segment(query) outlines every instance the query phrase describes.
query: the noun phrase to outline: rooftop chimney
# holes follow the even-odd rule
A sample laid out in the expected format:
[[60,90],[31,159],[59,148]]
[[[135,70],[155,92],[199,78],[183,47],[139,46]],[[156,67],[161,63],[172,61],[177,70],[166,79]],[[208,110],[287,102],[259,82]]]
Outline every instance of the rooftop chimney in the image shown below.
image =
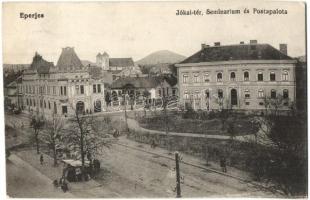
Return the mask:
[[201,44],[201,49],[203,50],[206,46],[206,44],[204,43]]
[[279,44],[279,49],[281,53],[287,55],[287,44]]
[[215,41],[214,46],[220,46],[220,42],[216,42]]
[[244,41],[240,41],[240,44],[244,44]]
[[257,44],[257,40],[250,40],[250,44]]

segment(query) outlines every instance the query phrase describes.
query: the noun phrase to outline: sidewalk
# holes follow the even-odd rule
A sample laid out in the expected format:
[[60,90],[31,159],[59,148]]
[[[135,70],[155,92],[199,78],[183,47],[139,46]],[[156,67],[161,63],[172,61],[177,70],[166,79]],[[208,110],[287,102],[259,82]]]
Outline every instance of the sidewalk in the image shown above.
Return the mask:
[[[57,179],[58,181],[62,174],[63,164],[58,161],[58,166],[53,168],[53,159],[48,155],[43,153],[44,157],[44,164],[40,165],[39,155],[37,154],[35,150],[28,150],[26,151],[21,151],[16,153],[18,157],[22,158],[23,160],[27,162],[38,171],[46,176],[51,180]],[[75,196],[82,198],[101,198],[108,197],[113,198],[119,197],[121,196],[108,188],[103,188],[101,184],[96,181],[92,179],[84,182],[69,182],[68,187],[69,185],[69,191]],[[52,180],[51,182],[51,188],[52,186]]]
[[55,188],[52,184],[52,180],[48,177],[43,174],[32,166],[17,156],[13,154],[8,158],[7,163],[7,192],[11,197],[34,198],[44,197],[61,198],[74,198],[73,194],[69,192],[64,193],[61,189]]

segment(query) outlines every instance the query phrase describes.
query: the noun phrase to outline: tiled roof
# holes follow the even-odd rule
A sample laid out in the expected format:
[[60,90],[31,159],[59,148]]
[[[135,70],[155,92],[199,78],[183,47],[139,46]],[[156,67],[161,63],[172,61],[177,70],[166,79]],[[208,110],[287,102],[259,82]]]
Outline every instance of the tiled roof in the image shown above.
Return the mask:
[[31,64],[29,69],[32,70],[38,70],[36,71],[40,74],[45,73],[49,73],[50,69],[50,68],[54,66],[53,62],[49,62],[43,59],[42,56],[37,53],[36,53]]
[[280,52],[280,51],[268,44],[240,44],[236,45],[218,46],[206,47],[193,55],[184,60],[179,64],[188,63],[211,62],[221,61],[242,60],[292,60],[292,58]]
[[102,69],[101,67],[91,66],[89,68],[88,66],[88,71],[92,79],[99,79],[103,78],[103,74]]
[[121,67],[123,67],[134,66],[134,62],[133,62],[132,58],[109,58],[109,66],[112,67],[116,66]]
[[57,68],[62,71],[80,70],[83,69],[83,66],[80,60],[74,50],[74,48],[67,47],[62,49],[62,52],[58,60],[57,64]]
[[111,84],[112,82],[112,73],[104,71],[103,71],[101,67],[94,66],[90,66],[89,68],[88,66],[88,71],[92,79],[96,79],[96,80],[100,79],[103,80],[104,83],[108,83]]
[[111,86],[112,89],[120,88],[124,88],[127,85],[131,85],[136,88],[154,88],[158,86],[163,80],[162,78],[158,77],[126,77],[124,78],[120,78],[114,81]]

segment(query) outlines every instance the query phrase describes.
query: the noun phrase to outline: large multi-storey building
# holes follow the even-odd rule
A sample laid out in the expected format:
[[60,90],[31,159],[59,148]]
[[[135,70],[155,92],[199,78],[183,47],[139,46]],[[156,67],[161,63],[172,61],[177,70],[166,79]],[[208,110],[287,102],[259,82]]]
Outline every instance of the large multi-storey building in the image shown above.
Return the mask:
[[290,102],[295,102],[296,92],[296,84],[295,71],[296,61],[287,55],[287,44],[280,44],[280,50],[276,49],[268,44],[258,44],[256,40],[251,40],[249,44],[242,43],[235,45],[231,45],[221,46],[218,41],[214,46],[209,46],[202,43],[201,50],[186,59],[177,65],[180,101],[182,105],[189,104],[195,109],[207,109],[209,110],[222,108],[251,110],[264,109],[265,107],[264,103],[266,98],[277,98],[281,97],[283,100],[283,108],[288,110]]
[[22,84],[19,85],[19,91],[22,91],[23,95],[23,108],[29,111],[39,113],[45,116],[50,116],[54,113],[66,116],[69,114],[74,114],[75,110],[81,113],[100,112],[104,109],[104,84],[102,76],[102,69],[99,67],[84,67],[75,52],[73,48],[67,47],[63,49],[56,66],[51,62],[47,62],[37,52],[30,67],[30,68],[25,71],[22,77]]

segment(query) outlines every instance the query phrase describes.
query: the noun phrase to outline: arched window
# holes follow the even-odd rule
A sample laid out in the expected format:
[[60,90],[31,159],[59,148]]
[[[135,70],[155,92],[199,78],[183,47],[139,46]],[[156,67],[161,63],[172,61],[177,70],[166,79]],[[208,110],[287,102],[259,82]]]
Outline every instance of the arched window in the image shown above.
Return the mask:
[[222,73],[220,72],[221,73],[217,73],[217,82],[221,82],[222,80]]
[[188,74],[184,74],[183,77],[183,83],[188,83]]
[[184,99],[189,99],[188,91],[186,89],[184,92]]
[[197,90],[196,89],[194,96],[195,99],[200,99],[200,92]]
[[263,81],[263,72],[259,72],[258,75],[258,79],[257,77],[258,81]]
[[276,77],[275,72],[270,72],[270,81],[276,81]]
[[250,72],[246,71],[244,73],[244,81],[249,81],[249,73]]
[[44,108],[46,108],[46,101],[44,99]]
[[261,88],[259,91],[258,89],[258,96],[259,98],[263,98],[264,96],[264,92]]
[[235,72],[231,72],[230,75],[230,79],[231,81],[235,81],[236,76]]
[[282,76],[282,80],[284,81],[288,81],[288,74],[289,76],[288,71],[284,70],[286,71],[283,71]]
[[289,97],[289,91],[286,89],[284,89],[283,92],[283,97],[284,99],[288,99]]
[[194,83],[198,83],[199,81],[199,74],[197,73],[195,74],[194,75]]
[[29,103],[29,100],[27,98],[26,100],[26,104],[28,107]]
[[218,89],[218,98],[223,98],[223,90],[222,89]]
[[276,90],[272,89],[271,92],[271,98],[274,99],[276,98]]

